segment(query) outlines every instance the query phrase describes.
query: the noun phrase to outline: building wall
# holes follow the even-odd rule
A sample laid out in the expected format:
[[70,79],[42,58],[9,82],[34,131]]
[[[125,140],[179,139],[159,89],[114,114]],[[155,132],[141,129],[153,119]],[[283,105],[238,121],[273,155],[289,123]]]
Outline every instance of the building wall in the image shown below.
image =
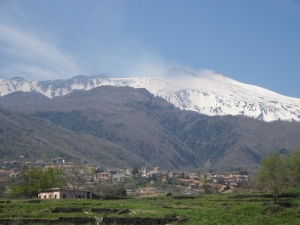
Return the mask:
[[62,192],[58,191],[54,191],[52,192],[45,192],[39,193],[38,198],[41,199],[60,199],[60,193]]
[[[52,191],[39,193],[38,198],[41,199],[67,199],[74,198],[76,193],[76,191],[62,190],[58,190],[60,191]],[[77,198],[91,198],[92,196],[91,192],[85,191],[78,191],[77,194]]]

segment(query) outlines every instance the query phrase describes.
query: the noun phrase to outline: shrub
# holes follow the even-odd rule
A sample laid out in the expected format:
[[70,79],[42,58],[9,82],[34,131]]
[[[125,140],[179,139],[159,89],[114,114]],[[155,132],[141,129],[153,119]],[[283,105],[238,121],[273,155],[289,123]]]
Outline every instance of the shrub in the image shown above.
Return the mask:
[[123,186],[119,185],[111,184],[98,184],[93,190],[93,194],[95,198],[112,199],[116,199],[126,197],[126,190]]

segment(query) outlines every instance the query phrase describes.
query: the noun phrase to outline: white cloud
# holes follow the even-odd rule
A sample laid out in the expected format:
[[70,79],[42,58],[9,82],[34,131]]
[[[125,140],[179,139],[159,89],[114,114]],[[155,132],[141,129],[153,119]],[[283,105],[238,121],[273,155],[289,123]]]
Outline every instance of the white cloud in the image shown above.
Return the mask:
[[[126,27],[125,22],[127,17],[126,4],[120,4],[116,5],[109,2],[102,2],[95,6],[91,3],[85,4],[78,3],[74,10],[66,11],[68,4],[64,4],[63,7],[51,3],[48,5],[53,12],[51,15],[58,15],[59,19],[55,22],[49,21],[49,17],[34,16],[36,12],[30,7],[25,8],[23,3],[11,1],[7,3],[5,7],[0,8],[0,78],[7,78],[16,76],[31,80],[65,79],[80,74],[90,75],[97,74],[106,74],[113,77],[147,77],[160,76],[170,68],[175,67],[181,67],[178,63],[165,60],[160,54],[160,50],[148,43],[143,41],[138,34],[124,32]],[[63,23],[61,27],[56,29],[57,21]],[[67,52],[63,51],[63,47],[69,51]],[[61,48],[59,43],[65,44]],[[65,10],[57,10],[62,7]],[[83,18],[78,16],[84,14]],[[48,8],[43,5],[43,9]],[[40,19],[42,23],[37,22]]]
[[160,76],[170,67],[172,67],[172,63],[168,62],[159,56],[156,52],[152,51],[149,49],[141,51],[135,56],[128,57],[128,62],[127,60],[128,65],[126,69],[125,70],[125,76],[130,77],[155,77]]
[[49,79],[66,78],[71,76],[78,75],[79,71],[80,71],[76,63],[75,59],[60,50],[55,44],[48,41],[44,41],[35,34],[13,26],[1,23],[0,26],[0,45],[1,49],[0,52],[2,60],[1,67],[6,69],[0,69],[1,76],[5,76],[4,72],[8,73],[11,75],[24,77],[28,79],[42,80]]

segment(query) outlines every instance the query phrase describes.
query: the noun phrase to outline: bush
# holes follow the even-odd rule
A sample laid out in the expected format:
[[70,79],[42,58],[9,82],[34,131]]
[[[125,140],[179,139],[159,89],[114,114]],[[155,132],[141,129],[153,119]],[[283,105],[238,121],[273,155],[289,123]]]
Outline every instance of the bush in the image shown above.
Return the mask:
[[276,214],[282,211],[283,209],[283,207],[277,204],[267,204],[266,206],[265,204],[265,209],[262,211],[266,214],[271,213],[273,214]]
[[98,184],[93,190],[94,199],[95,198],[112,199],[116,199],[125,197],[127,196],[126,191],[126,190],[123,186],[119,185],[111,184]]
[[231,189],[229,188],[231,187],[227,186],[222,190],[225,191]]

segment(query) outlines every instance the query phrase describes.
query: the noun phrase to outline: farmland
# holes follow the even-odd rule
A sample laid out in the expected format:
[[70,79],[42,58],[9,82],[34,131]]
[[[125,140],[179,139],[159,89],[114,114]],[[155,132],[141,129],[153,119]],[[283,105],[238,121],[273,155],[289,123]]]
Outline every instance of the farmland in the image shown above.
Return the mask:
[[190,225],[195,224],[258,224],[300,224],[299,192],[293,190],[281,196],[275,205],[271,195],[263,193],[243,193],[195,195],[191,196],[186,195],[182,196],[178,196],[174,195],[138,198],[128,198],[108,200],[96,199],[89,199],[81,200],[77,199],[55,200],[19,199],[4,199],[0,200],[0,224],[95,224],[99,221],[103,224],[186,224]]

